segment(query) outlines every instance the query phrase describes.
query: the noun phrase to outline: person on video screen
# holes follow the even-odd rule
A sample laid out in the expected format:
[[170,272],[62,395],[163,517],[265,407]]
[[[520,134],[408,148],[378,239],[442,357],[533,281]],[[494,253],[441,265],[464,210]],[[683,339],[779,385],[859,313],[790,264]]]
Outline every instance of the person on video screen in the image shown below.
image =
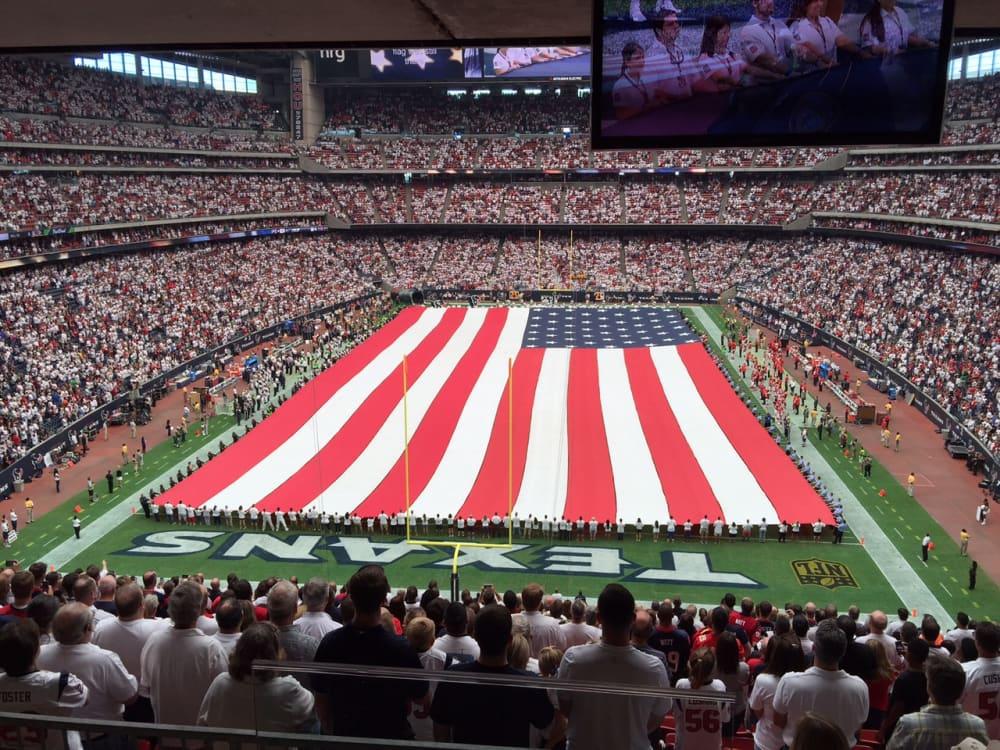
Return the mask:
[[612,89],[612,99],[617,119],[627,119],[643,112],[650,104],[650,97],[648,89],[642,78],[643,69],[645,64],[645,52],[641,45],[633,40],[629,40],[622,49],[622,63],[621,72]]
[[707,86],[712,86],[715,91],[727,91],[739,86],[747,67],[746,61],[732,53],[728,48],[731,37],[731,25],[727,18],[717,15],[706,18],[699,56],[697,60]]
[[745,61],[751,66],[750,73],[755,81],[781,79],[791,71],[791,51],[793,43],[792,33],[786,24],[778,22],[773,18],[774,8],[774,0],[752,0],[753,14],[748,22],[739,32],[739,44],[741,53]]
[[531,60],[525,53],[524,48],[507,48],[499,48],[493,59],[494,73],[497,75],[503,75],[520,68],[525,67],[531,64]]
[[826,0],[795,0],[788,22],[793,36],[793,52],[803,72],[832,67],[838,64],[838,51],[842,49],[862,57],[870,57],[841,32],[837,23],[825,15]]
[[889,56],[897,54],[909,48],[930,47],[934,45],[919,35],[905,12],[897,6],[896,0],[874,0],[871,8],[861,22],[860,29],[861,47],[868,50],[874,55]]
[[656,41],[646,56],[645,68],[651,87],[652,102],[659,104],[691,98],[694,93],[714,90],[714,85],[706,86],[700,71],[677,44],[681,27],[678,17],[680,10],[676,8],[670,0],[662,0],[647,18],[651,24]]

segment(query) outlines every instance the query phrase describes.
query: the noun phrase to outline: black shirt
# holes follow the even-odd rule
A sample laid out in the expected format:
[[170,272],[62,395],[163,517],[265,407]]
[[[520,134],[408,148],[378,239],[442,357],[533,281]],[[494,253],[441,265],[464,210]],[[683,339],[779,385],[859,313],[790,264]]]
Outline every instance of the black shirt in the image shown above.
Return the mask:
[[[895,703],[902,703],[902,714],[912,713],[918,711],[928,703],[929,699],[926,687],[926,676],[924,672],[907,669],[899,675],[893,685],[889,703],[890,710]],[[886,741],[890,738],[895,727],[895,723],[886,728]]]
[[874,653],[866,644],[860,644],[855,641],[850,641],[847,645],[847,649],[844,656],[841,660],[839,667],[851,675],[857,676],[868,682],[872,680],[877,671],[877,665]]
[[[410,739],[414,736],[407,720],[408,701],[426,696],[429,684],[424,680],[392,680],[384,678],[365,679],[352,676],[314,678],[314,691],[329,694],[329,719],[336,735],[397,739]],[[380,625],[364,631],[351,624],[327,634],[320,643],[315,656],[316,662],[422,669],[419,657],[404,638],[390,634]]]
[[[452,726],[453,741],[470,744],[521,747],[530,747],[530,724],[541,730],[553,721],[554,709],[545,690],[488,685],[475,685],[442,682],[437,685],[431,711],[433,722]],[[499,667],[488,667],[476,662],[454,665],[446,671],[523,677],[539,683],[539,689],[545,683],[529,673],[509,666]]]

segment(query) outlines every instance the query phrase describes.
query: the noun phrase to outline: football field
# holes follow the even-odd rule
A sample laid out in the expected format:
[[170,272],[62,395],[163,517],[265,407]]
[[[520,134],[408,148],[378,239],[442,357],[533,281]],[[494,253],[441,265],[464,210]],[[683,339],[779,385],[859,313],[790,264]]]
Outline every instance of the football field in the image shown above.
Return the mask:
[[[834,439],[820,440],[812,431],[805,454],[814,467],[828,466],[820,473],[844,500],[852,530],[841,545],[805,539],[779,544],[773,534],[764,544],[754,539],[701,545],[697,539],[653,542],[648,532],[637,542],[630,528],[622,543],[614,535],[588,542],[514,538],[511,549],[463,547],[458,558],[462,588],[476,589],[487,583],[518,590],[528,581],[540,581],[548,592],[595,597],[606,582],[619,581],[629,586],[641,601],[675,596],[700,604],[715,604],[727,591],[777,603],[812,601],[892,610],[899,606],[935,613],[945,622],[960,609],[981,617],[1000,597],[996,586],[981,573],[974,593],[967,590],[967,558],[891,476],[876,463],[870,480],[863,478],[857,465],[843,458]],[[201,573],[222,578],[232,572],[254,581],[270,576],[324,577],[342,584],[359,565],[375,562],[385,565],[393,587],[424,586],[434,578],[446,589],[453,559],[451,549],[408,543],[397,536],[350,536],[304,530],[276,533],[202,525],[181,527],[143,518],[137,495],[149,486],[155,486],[233,429],[230,418],[219,418],[206,438],[193,438],[179,449],[164,443],[150,451],[143,476],[128,475],[120,491],[89,506],[84,493],[25,528],[6,557],[27,564],[40,559],[65,571],[103,561],[118,573],[139,575],[152,568],[162,576]],[[695,308],[684,311],[694,329],[708,334],[717,350],[721,311],[717,308]],[[926,566],[920,559],[919,538],[928,529],[938,544]],[[81,540],[74,540],[69,521],[75,505],[83,506]]]

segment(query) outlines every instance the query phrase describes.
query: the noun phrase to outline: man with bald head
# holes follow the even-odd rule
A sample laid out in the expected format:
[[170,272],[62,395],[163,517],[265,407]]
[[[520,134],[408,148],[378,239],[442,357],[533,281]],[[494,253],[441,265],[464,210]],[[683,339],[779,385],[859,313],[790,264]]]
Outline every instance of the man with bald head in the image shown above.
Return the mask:
[[42,647],[37,660],[38,668],[55,672],[68,672],[78,677],[88,689],[89,696],[86,705],[74,710],[72,715],[81,718],[121,721],[124,706],[136,701],[138,682],[128,671],[117,654],[103,649],[91,642],[94,631],[94,615],[90,606],[78,602],[66,605],[57,612],[52,624],[52,634],[55,641]]
[[205,594],[203,586],[191,581],[185,581],[172,590],[168,603],[168,610],[173,626],[163,628],[149,637],[141,654],[141,690],[148,691],[157,723],[195,726],[204,696],[215,677],[227,671],[228,661],[225,651],[218,641],[204,634],[197,626],[204,608]]
[[94,606],[98,597],[98,589],[96,581],[88,575],[81,575],[75,581],[73,585],[73,597],[75,601],[88,607],[92,612],[97,623],[115,616]]
[[279,628],[279,641],[286,654],[287,661],[304,662],[313,662],[320,641],[297,628],[293,624],[299,601],[297,587],[285,579],[274,584],[269,591],[267,599],[268,619]]
[[660,650],[650,646],[649,641],[655,630],[655,622],[654,617],[650,611],[644,608],[638,608],[631,629],[631,642],[634,648],[652,656],[660,661],[668,671],[668,678],[670,673],[664,653]]
[[898,671],[902,671],[905,667],[905,661],[902,655],[897,652],[896,640],[885,632],[888,625],[888,619],[885,613],[880,610],[875,610],[869,616],[867,625],[869,633],[863,637],[857,638],[857,643],[864,644],[871,640],[877,640],[882,644],[892,666]]
[[98,589],[98,599],[93,603],[96,609],[107,612],[112,615],[116,615],[117,611],[115,605],[115,595],[117,588],[117,580],[114,575],[106,574],[98,579],[97,585]]
[[[93,638],[94,644],[118,655],[128,672],[138,681],[141,677],[141,653],[148,639],[155,633],[169,625],[166,620],[144,619],[144,598],[142,589],[135,583],[127,583],[114,592],[117,617],[101,621]],[[152,722],[154,718],[148,693],[140,689],[138,699],[132,704],[125,707],[124,721]]]

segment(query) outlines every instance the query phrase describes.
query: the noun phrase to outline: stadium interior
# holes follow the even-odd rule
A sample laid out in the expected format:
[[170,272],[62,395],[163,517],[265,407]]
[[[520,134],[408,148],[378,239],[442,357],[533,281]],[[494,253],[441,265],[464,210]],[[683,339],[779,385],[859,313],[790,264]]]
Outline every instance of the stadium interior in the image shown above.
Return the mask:
[[[991,3],[959,2],[939,143],[592,151],[589,4],[511,2],[504,12],[434,2],[345,4],[338,28],[259,16],[254,8],[235,26],[183,1],[157,25],[105,9],[84,20],[74,8],[47,29],[21,7],[0,40],[0,274],[0,750],[149,750],[161,744],[348,748],[464,746],[775,750],[1000,747],[1000,342],[1000,19]],[[527,60],[517,77],[500,73],[513,48]],[[521,48],[482,47],[485,40],[562,46]]]

